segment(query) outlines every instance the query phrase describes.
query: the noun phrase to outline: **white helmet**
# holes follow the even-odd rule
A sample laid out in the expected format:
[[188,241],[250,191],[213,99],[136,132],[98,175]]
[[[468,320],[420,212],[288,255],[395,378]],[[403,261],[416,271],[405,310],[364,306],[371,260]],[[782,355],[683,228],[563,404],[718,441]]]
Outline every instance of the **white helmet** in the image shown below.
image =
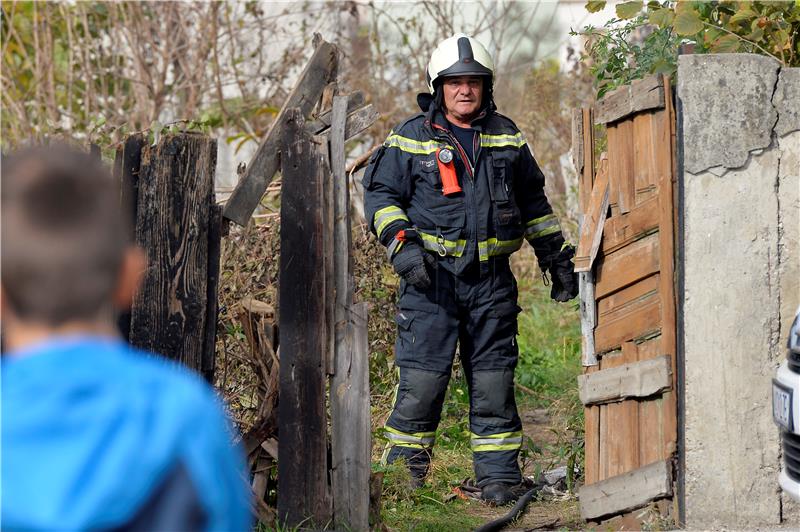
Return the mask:
[[432,53],[427,69],[427,85],[432,94],[435,89],[434,84],[438,79],[449,76],[472,75],[488,76],[491,82],[494,67],[493,60],[484,46],[477,40],[462,33],[459,33],[441,42]]

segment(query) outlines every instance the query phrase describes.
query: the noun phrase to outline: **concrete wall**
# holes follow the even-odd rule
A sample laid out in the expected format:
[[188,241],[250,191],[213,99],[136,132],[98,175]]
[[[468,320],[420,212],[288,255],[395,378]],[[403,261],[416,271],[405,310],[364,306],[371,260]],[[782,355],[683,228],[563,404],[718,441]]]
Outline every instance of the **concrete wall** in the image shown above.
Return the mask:
[[800,69],[783,69],[771,58],[746,54],[681,55],[678,72],[678,96],[682,105],[683,129],[683,216],[684,290],[682,294],[685,366],[685,495],[686,524],[689,529],[750,528],[786,523],[800,525],[796,512],[783,503],[779,492],[780,438],[771,417],[771,380],[784,356],[787,331],[800,300],[800,250],[798,246],[800,202]]

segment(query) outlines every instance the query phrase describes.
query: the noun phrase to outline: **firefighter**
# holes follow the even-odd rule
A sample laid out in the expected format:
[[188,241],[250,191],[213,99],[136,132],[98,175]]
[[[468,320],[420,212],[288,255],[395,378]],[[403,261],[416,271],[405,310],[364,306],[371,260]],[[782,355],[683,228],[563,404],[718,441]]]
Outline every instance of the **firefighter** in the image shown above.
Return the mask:
[[387,250],[388,258],[400,277],[395,358],[400,376],[393,410],[384,427],[389,441],[384,458],[388,464],[403,457],[416,485],[420,485],[428,472],[434,440],[457,346],[470,394],[470,425],[474,470],[482,498],[490,504],[504,505],[519,497],[522,478],[518,460],[522,439],[522,427],[514,399],[514,371],[517,361],[517,287],[508,259],[527,240],[533,247],[542,271],[552,279],[551,298],[563,302],[577,296],[577,280],[571,259],[575,249],[565,243],[559,223],[544,193],[544,178],[521,133],[511,120],[497,113],[492,94],[494,63],[484,46],[475,39],[459,33],[441,42],[432,53],[427,70],[428,93],[416,97],[422,111],[395,128],[372,158],[364,176],[365,212],[370,228]]

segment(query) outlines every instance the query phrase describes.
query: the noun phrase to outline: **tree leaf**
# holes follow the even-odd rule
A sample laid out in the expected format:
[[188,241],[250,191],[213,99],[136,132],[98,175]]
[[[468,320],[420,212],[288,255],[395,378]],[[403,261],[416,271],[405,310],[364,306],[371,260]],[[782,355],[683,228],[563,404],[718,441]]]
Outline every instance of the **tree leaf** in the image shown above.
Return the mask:
[[697,12],[693,10],[685,9],[676,15],[674,22],[674,30],[679,35],[694,35],[700,32],[704,27],[703,23],[700,18]]
[[671,25],[675,17],[675,15],[671,9],[666,8],[662,8],[651,12],[649,15],[650,22],[657,25],[661,28],[665,28]]
[[585,8],[588,12],[593,13],[601,11],[606,7],[607,1],[605,0],[588,0],[585,6]]
[[739,51],[741,42],[740,39],[733,35],[726,35],[716,40],[711,46],[710,49],[713,53],[735,53]]
[[632,1],[627,1],[616,5],[616,13],[619,18],[624,20],[631,19],[637,16],[643,7],[643,2],[640,0],[634,0]]
[[757,13],[748,8],[744,8],[737,11],[729,20],[729,24],[737,24],[741,22],[745,22],[750,20],[758,16]]

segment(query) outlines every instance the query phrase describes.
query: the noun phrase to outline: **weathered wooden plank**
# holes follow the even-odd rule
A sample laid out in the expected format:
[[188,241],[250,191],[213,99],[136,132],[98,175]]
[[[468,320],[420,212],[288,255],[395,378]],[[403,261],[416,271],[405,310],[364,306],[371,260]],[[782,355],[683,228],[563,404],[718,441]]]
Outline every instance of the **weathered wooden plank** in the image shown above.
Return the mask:
[[604,255],[609,255],[632,242],[657,231],[659,222],[658,198],[650,198],[624,215],[618,215],[607,219],[604,225],[604,232],[601,244],[601,249]]
[[[321,105],[325,110],[308,123],[306,127],[314,135],[331,126],[332,120],[332,104],[334,95],[331,96],[330,106],[326,109],[324,105]],[[347,114],[351,113],[365,104],[365,97],[363,91],[355,91],[347,95]],[[334,85],[332,82],[329,86]]]
[[[664,115],[669,126],[658,129],[661,135],[658,139],[657,161],[656,166],[660,169],[658,186],[659,204],[659,238],[661,282],[660,293],[662,304],[662,349],[672,355],[673,375],[673,386],[677,386],[677,331],[674,270],[675,258],[674,235],[676,219],[676,208],[674,204],[674,194],[676,179],[675,154],[675,138],[674,134],[675,118],[672,102],[669,78],[665,76],[661,79],[667,95],[666,109]],[[664,414],[665,420],[665,447],[671,451],[675,448],[677,436],[677,407],[675,395],[665,406]]]
[[640,80],[636,80],[629,84],[618,88],[608,93],[600,100],[596,104],[594,108],[595,114],[595,124],[607,124],[621,119],[633,113],[650,109],[659,109],[665,106],[665,97],[661,77],[656,74]]
[[205,342],[201,360],[201,373],[210,384],[214,385],[216,335],[218,318],[218,296],[221,248],[221,240],[224,227],[227,222],[223,220],[221,207],[215,203],[212,204],[209,219],[208,242],[208,281],[207,281]]
[[659,261],[659,241],[656,234],[637,241],[609,255],[604,256],[598,265],[596,283],[596,299],[599,300],[609,294],[634,283],[658,271]]
[[581,213],[585,212],[586,206],[586,200],[588,197],[587,191],[580,189],[580,183],[583,172],[584,164],[584,146],[583,123],[583,112],[579,109],[573,109],[571,115],[571,157],[574,168],[579,181],[579,208]]
[[[601,461],[599,469],[599,480],[603,480],[619,473],[619,460],[618,460],[620,445],[618,433],[618,428],[622,422],[624,414],[621,403],[600,404],[601,433],[600,452]],[[600,360],[599,371],[619,366],[625,363],[624,353],[620,350],[604,354]]]
[[575,271],[580,272],[587,272],[591,270],[600,245],[609,204],[609,186],[608,182],[609,176],[605,161],[601,161],[600,168],[596,178],[587,210],[583,218],[579,243],[574,259]]
[[[139,133],[126,138],[121,148],[117,150],[114,163],[114,175],[120,185],[121,197],[120,203],[124,212],[129,216],[130,226],[135,230],[137,214],[138,185],[141,162],[141,152],[146,143],[145,134]],[[118,329],[125,341],[129,341],[131,322],[131,309],[127,308],[120,312],[117,322]]]
[[[638,403],[634,398],[622,402],[620,408],[622,415],[616,438],[616,445],[618,458],[616,472],[617,474],[632,471],[639,467],[639,436]],[[636,344],[632,342],[623,342],[622,347],[622,359],[626,365],[636,365],[638,360],[638,350]]]
[[656,187],[658,180],[658,170],[656,166],[655,153],[658,148],[655,143],[655,138],[658,134],[659,121],[654,119],[660,112],[654,113],[648,112],[636,114],[633,118],[633,132],[634,146],[633,163],[635,190],[635,205],[639,205],[651,197],[657,194]]
[[635,362],[630,362],[620,366],[578,376],[579,392],[580,399],[584,405],[592,405],[623,400],[629,398],[639,398],[651,396],[672,387],[672,377],[671,360],[669,355],[663,355],[658,358]]
[[279,419],[278,506],[279,521],[289,527],[298,526],[302,523],[324,526],[331,518],[330,495],[328,491],[327,424],[324,363],[327,346],[325,335],[326,325],[325,303],[323,226],[324,220],[323,161],[317,148],[304,128],[303,110],[291,108],[283,115],[283,179],[281,205],[281,250],[279,267],[281,354],[279,394],[280,398]]
[[331,429],[332,475],[334,521],[337,525],[350,530],[369,530],[369,483],[370,461],[369,381],[367,329],[367,303],[352,306],[353,284],[351,258],[351,238],[349,189],[345,173],[345,122],[347,118],[347,99],[336,95],[333,104],[330,144],[331,167],[334,187],[334,219],[333,224],[335,309],[334,314],[335,364],[331,386]]
[[132,345],[178,360],[196,371],[202,371],[203,354],[206,344],[209,250],[209,220],[213,203],[213,180],[216,163],[216,141],[200,134],[165,135],[155,146],[145,146],[142,150],[138,192],[135,240],[146,252],[149,260],[142,286],[134,299],[131,317],[130,340]]
[[594,137],[592,115],[592,110],[589,108],[582,108],[582,113],[583,155],[583,165],[582,174],[579,174],[580,181],[579,185],[581,212],[585,214],[593,186],[595,173],[594,154]]
[[645,505],[651,501],[663,497],[672,496],[672,469],[669,461],[657,461],[631,472],[625,473],[591,485],[584,485],[580,490],[579,495],[581,510],[581,516],[585,519],[596,519],[606,516],[625,512]]
[[[599,481],[600,449],[600,418],[601,406],[592,406],[584,407],[584,418],[585,424],[584,439],[585,473],[584,477],[585,484],[590,484]],[[600,370],[598,365],[584,368],[584,375],[590,375]]]
[[[663,391],[660,397],[655,397],[639,402],[639,424],[640,444],[639,449],[640,463],[645,464],[669,458],[669,453],[664,452],[664,403],[672,397],[673,389]],[[663,355],[661,348],[661,337],[660,335],[638,344],[639,361],[646,361],[653,360]],[[670,361],[669,372],[673,373]],[[670,381],[670,387],[675,386]]]
[[621,214],[627,213],[634,207],[635,190],[633,163],[634,150],[632,133],[633,129],[631,120],[623,120],[607,128],[607,134],[609,158],[609,170],[610,178],[614,183],[614,188],[617,195],[611,200],[617,204]]
[[[345,129],[345,139],[347,140],[362,132],[373,124],[380,116],[371,103],[355,110],[348,114]],[[323,126],[319,123],[312,123],[307,126],[307,130],[315,135],[330,135],[330,127],[327,125]]]
[[584,367],[597,365],[598,361],[595,355],[594,331],[597,322],[596,311],[596,304],[594,294],[595,289],[594,285],[593,272],[579,272],[579,291],[582,341],[582,364]]
[[280,165],[279,153],[281,145],[286,114],[289,109],[298,108],[304,117],[308,116],[319,99],[326,85],[335,79],[338,63],[338,52],[335,46],[323,41],[317,48],[265,137],[228,200],[223,211],[224,217],[242,226],[246,224]]
[[343,349],[337,353],[336,373],[331,383],[332,447],[332,479],[334,494],[334,519],[337,524],[349,530],[369,530],[370,490],[369,482],[371,453],[370,427],[369,354],[367,327],[368,304],[364,302],[352,306],[349,315]]
[[598,303],[597,308],[598,318],[603,324],[607,324],[615,320],[623,318],[632,312],[636,311],[646,299],[651,298],[657,299],[658,295],[657,293],[659,285],[659,274],[656,273],[602,299]]
[[651,297],[636,304],[636,310],[631,312],[619,319],[606,323],[601,320],[595,332],[596,349],[599,354],[620,346],[625,342],[640,339],[659,331],[661,324],[661,312],[659,298]]

